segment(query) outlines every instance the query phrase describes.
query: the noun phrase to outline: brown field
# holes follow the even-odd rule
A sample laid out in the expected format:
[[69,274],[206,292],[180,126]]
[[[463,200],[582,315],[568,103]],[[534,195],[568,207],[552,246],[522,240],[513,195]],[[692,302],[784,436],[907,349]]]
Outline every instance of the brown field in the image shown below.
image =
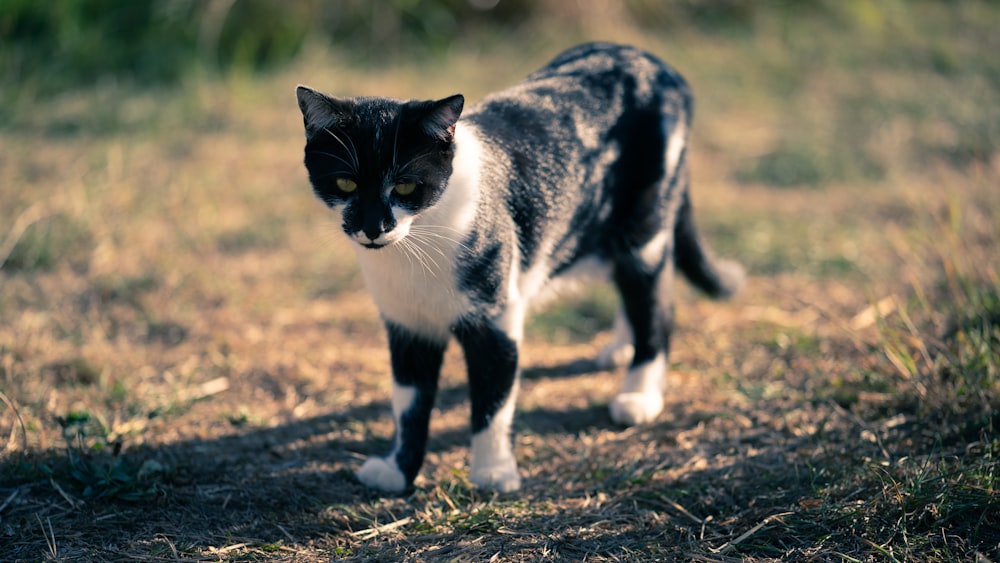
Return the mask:
[[302,131],[292,89],[299,82],[341,93],[437,98],[460,90],[471,100],[514,81],[574,41],[537,38],[487,51],[457,50],[436,61],[358,69],[337,52],[311,47],[290,67],[264,76],[197,77],[162,92],[105,84],[29,105],[0,132],[0,560],[191,561],[283,560],[606,561],[996,561],[1000,560],[1000,161],[1000,7],[972,2],[951,8],[923,2],[918,9],[848,20],[759,21],[757,33],[725,39],[701,30],[657,38],[630,28],[611,35],[656,51],[688,76],[697,95],[692,192],[701,229],[719,254],[741,260],[751,273],[745,291],[729,302],[708,302],[679,281],[678,318],[666,411],[655,424],[625,430],[612,424],[606,410],[622,374],[595,370],[588,361],[608,339],[615,298],[606,287],[585,288],[535,315],[529,328],[515,429],[524,489],[508,496],[478,491],[467,482],[468,410],[461,353],[449,350],[426,464],[414,491],[400,497],[379,495],[357,484],[352,473],[366,456],[386,449],[391,435],[390,380],[384,334],[346,241],[311,194],[301,162]]

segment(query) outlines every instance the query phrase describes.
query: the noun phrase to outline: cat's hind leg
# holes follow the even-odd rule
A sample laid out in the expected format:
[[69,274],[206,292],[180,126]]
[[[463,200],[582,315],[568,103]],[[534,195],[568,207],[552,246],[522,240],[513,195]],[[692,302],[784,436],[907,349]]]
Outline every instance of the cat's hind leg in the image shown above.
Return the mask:
[[634,355],[633,336],[625,311],[624,305],[620,305],[615,316],[613,328],[614,334],[613,341],[601,349],[596,359],[597,366],[601,369],[610,369],[624,367],[629,365]]
[[[468,370],[469,389],[471,401],[471,421],[472,439],[470,480],[477,486],[509,493],[520,488],[521,481],[513,451],[511,429],[518,387],[518,354],[519,326],[510,334],[489,319],[473,319],[460,322],[453,331],[463,349]],[[523,322],[523,317],[510,322],[516,324]]]
[[357,473],[358,480],[370,487],[391,492],[402,492],[412,484],[423,462],[426,450],[430,417],[433,406],[446,344],[428,340],[400,326],[387,322],[393,377],[392,409],[395,423],[395,435],[393,449],[384,457],[375,456],[368,458]]
[[663,409],[663,394],[668,364],[670,337],[673,325],[673,310],[671,298],[673,263],[665,258],[670,240],[666,234],[660,233],[640,249],[624,253],[615,260],[613,278],[620,294],[623,310],[632,334],[633,354],[622,388],[612,401],[610,407],[611,418],[617,423],[630,426],[649,422],[655,419]]

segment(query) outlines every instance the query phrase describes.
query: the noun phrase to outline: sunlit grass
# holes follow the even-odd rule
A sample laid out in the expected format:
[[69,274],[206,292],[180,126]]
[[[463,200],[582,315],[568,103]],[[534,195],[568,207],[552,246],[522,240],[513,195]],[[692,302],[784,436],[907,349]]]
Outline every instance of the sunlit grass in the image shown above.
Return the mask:
[[[1000,314],[996,76],[994,9],[917,2],[912,10],[844,3],[831,19],[762,12],[755,31],[726,34],[691,28],[666,37],[632,29],[609,32],[657,51],[689,77],[696,92],[692,191],[699,225],[718,254],[743,261],[751,275],[745,292],[730,303],[707,303],[680,281],[668,413],[650,428],[621,431],[605,415],[620,373],[559,372],[562,359],[594,354],[618,307],[609,285],[589,287],[538,312],[528,329],[529,358],[544,367],[525,379],[518,446],[527,488],[517,497],[500,497],[470,487],[466,468],[467,414],[460,353],[450,353],[427,468],[421,485],[407,498],[381,498],[362,490],[349,475],[363,456],[389,446],[387,353],[377,312],[367,297],[350,246],[310,193],[301,163],[301,122],[292,91],[298,82],[346,95],[378,94],[430,98],[463,91],[472,100],[518,79],[563,46],[544,36],[489,52],[456,50],[437,59],[380,61],[359,69],[347,53],[311,46],[294,65],[267,75],[187,75],[179,85],[152,90],[108,83],[41,101],[21,99],[0,134],[0,371],[2,460],[0,511],[25,559],[43,558],[52,537],[63,555],[105,556],[104,545],[119,542],[117,557],[261,558],[292,553],[306,560],[444,557],[639,560],[677,558],[950,560],[993,555],[1000,516],[997,481]],[[120,518],[141,523],[119,538]]]

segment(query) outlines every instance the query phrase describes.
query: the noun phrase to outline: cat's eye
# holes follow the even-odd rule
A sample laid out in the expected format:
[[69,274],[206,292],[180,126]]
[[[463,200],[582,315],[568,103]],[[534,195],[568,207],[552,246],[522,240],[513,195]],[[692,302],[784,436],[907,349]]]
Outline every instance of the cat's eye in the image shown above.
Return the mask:
[[397,194],[404,196],[412,194],[416,188],[416,183],[412,182],[406,183],[400,183],[395,185],[394,188]]
[[355,181],[345,178],[337,178],[336,183],[337,187],[342,191],[346,193],[352,192],[357,189],[357,185]]

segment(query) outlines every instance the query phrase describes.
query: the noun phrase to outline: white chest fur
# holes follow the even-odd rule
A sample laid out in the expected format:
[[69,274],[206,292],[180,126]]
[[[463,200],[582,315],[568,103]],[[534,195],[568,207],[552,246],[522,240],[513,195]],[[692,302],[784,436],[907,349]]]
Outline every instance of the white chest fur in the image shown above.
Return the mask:
[[475,131],[459,122],[455,135],[456,152],[453,161],[453,171],[447,187],[436,204],[415,216],[410,224],[408,235],[390,246],[375,250],[355,246],[359,262],[367,287],[380,311],[386,319],[431,338],[448,339],[452,324],[470,309],[469,299],[457,289],[456,266],[463,242],[472,227],[479,199],[481,150]]

